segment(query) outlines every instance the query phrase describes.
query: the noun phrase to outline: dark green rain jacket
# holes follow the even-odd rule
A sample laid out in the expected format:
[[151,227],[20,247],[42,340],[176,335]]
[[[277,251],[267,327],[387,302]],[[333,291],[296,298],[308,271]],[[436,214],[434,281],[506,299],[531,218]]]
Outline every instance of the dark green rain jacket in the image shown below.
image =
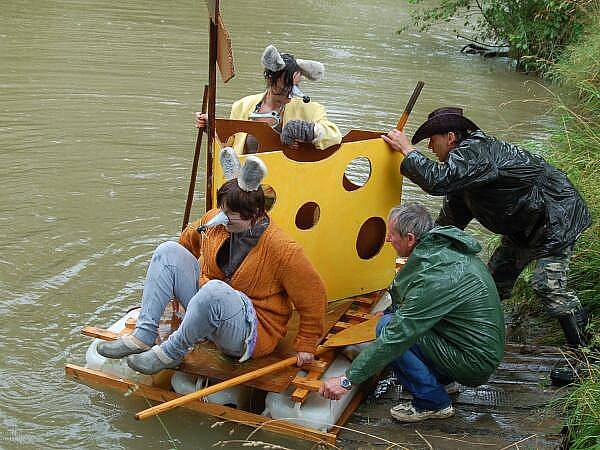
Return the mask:
[[397,274],[390,289],[393,305],[397,305],[393,318],[382,331],[381,335],[356,358],[346,375],[354,383],[361,383],[381,370],[394,359],[416,343],[440,373],[464,385],[475,386],[485,383],[500,363],[503,354],[505,331],[503,313],[493,279],[485,265],[476,255],[481,249],[479,243],[468,234],[452,226],[443,226],[434,228],[422,238],[414,249],[405,265]]

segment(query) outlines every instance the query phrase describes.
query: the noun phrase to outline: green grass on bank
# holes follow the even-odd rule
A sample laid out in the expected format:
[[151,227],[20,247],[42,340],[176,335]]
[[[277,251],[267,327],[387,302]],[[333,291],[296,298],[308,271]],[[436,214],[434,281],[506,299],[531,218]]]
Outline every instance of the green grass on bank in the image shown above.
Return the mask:
[[596,367],[590,366],[588,376],[579,384],[575,388],[562,402],[562,407],[568,414],[567,423],[569,446],[571,450],[598,449],[600,446],[600,368]]
[[600,157],[600,11],[596,11],[584,35],[578,42],[568,47],[558,62],[549,70],[548,77],[561,84],[579,99],[575,105],[568,105],[558,99],[557,106],[563,122],[563,129],[554,134],[548,160],[566,172],[586,201],[593,217],[593,224],[577,242],[570,269],[569,283],[577,291],[582,303],[592,311],[592,321],[587,330],[592,337],[591,346],[597,348],[589,353],[590,360],[588,376],[579,383],[564,401],[563,406],[568,415],[568,444],[570,449],[600,449],[600,372],[598,348],[600,348]]
[[[577,241],[570,267],[569,284],[577,293],[584,306],[591,311],[591,322],[587,330],[590,337],[589,347],[584,354],[588,358],[587,369],[581,372],[583,377],[568,396],[558,402],[567,414],[568,443],[569,449],[600,449],[600,130],[600,5],[589,19],[590,23],[580,39],[566,48],[557,62],[550,67],[545,77],[560,85],[570,99],[568,103],[556,95],[554,105],[562,126],[554,132],[543,155],[551,164],[565,171],[585,200],[591,212],[593,221],[592,225]],[[544,314],[543,307],[535,298],[531,285],[532,270],[529,266],[522,274],[516,285],[510,302],[515,316]],[[557,324],[550,324],[550,331],[542,338],[545,344],[560,344],[565,341]]]

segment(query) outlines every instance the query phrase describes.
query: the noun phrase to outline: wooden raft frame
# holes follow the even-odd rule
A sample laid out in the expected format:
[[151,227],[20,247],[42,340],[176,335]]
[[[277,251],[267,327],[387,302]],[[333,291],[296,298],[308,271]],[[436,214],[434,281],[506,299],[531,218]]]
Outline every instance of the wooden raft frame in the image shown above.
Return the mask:
[[[330,431],[324,432],[281,419],[274,419],[254,413],[200,400],[195,400],[182,406],[224,420],[234,422],[314,442],[334,444],[343,426],[365,397],[365,389],[361,387]],[[65,376],[87,384],[98,384],[161,403],[181,397],[178,393],[165,389],[136,382],[106,374],[100,371],[71,364],[65,364]],[[296,388],[291,395],[293,401],[303,403],[311,392],[318,390],[320,384],[319,380],[334,360],[337,353],[333,350],[322,355],[320,359],[310,365],[307,375],[303,377],[296,376],[289,382]],[[354,324],[367,320],[371,317],[369,312],[382,295],[383,290],[351,298],[347,308],[340,319],[330,326],[328,337]],[[94,327],[84,327],[81,332],[87,336],[107,340],[113,340],[123,334],[131,331],[132,323],[128,323],[121,333],[116,333]]]

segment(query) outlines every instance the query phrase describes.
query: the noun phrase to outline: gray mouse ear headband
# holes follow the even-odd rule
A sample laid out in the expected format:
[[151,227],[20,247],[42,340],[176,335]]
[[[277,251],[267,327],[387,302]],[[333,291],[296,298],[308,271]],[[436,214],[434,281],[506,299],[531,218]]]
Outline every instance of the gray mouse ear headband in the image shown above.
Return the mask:
[[251,155],[247,156],[243,165],[241,163],[234,149],[230,147],[226,147],[221,150],[220,157],[220,162],[223,169],[223,173],[225,180],[237,179],[238,186],[243,190],[247,192],[256,191],[260,186],[262,181],[267,173],[267,168],[263,161],[255,155]]
[[[276,72],[282,70],[286,64],[282,56],[274,45],[270,44],[264,50],[261,58],[261,62],[264,67],[272,72]],[[312,81],[319,81],[323,79],[325,74],[325,70],[324,65],[320,62],[312,60],[296,59],[296,61],[303,76]]]

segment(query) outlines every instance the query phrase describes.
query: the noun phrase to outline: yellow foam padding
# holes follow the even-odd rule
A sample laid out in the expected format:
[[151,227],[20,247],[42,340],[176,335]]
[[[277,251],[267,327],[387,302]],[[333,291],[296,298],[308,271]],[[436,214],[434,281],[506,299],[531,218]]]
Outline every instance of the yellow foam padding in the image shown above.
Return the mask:
[[[260,153],[256,155],[266,164],[268,171],[263,183],[271,186],[276,191],[276,201],[269,213],[273,220],[301,245],[309,258],[325,281],[329,301],[367,293],[388,287],[395,274],[395,252],[389,243],[384,243],[380,251],[370,259],[361,259],[357,254],[356,243],[360,228],[370,217],[378,217],[386,221],[390,209],[400,203],[402,188],[402,177],[399,170],[402,159],[402,153],[392,151],[381,138],[362,141],[345,143],[330,157],[316,162],[299,162],[289,159],[280,151]],[[369,159],[371,167],[371,176],[364,187],[348,192],[343,186],[344,171],[352,160],[361,156]],[[320,207],[319,221],[309,230],[302,230],[297,227],[295,221],[299,208],[307,202],[316,202]],[[219,144],[215,140],[213,198],[216,206],[216,191],[224,182],[219,160]],[[245,154],[239,158],[243,162]]]

